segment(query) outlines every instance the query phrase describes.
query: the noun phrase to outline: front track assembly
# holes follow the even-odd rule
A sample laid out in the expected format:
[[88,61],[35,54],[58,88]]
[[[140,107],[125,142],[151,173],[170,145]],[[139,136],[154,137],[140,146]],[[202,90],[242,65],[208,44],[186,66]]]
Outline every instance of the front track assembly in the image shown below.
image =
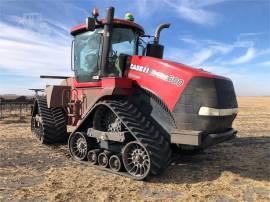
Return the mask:
[[[159,175],[168,165],[171,154],[170,145],[164,134],[158,129],[158,127],[151,118],[145,115],[133,104],[127,100],[108,100],[98,102],[89,113],[96,112],[101,108],[108,110],[113,114],[113,116],[109,115],[102,117],[115,117],[115,122],[109,122],[108,125],[116,125],[116,129],[112,129],[109,127],[104,131],[98,131],[97,128],[93,128],[96,124],[92,124],[91,128],[84,132],[76,131],[70,135],[69,142],[69,149],[72,156],[76,161],[104,170],[114,173],[130,177],[137,180],[142,180],[146,178],[150,175]],[[111,147],[105,148],[101,145],[111,145]],[[120,120],[122,126],[118,125]]]

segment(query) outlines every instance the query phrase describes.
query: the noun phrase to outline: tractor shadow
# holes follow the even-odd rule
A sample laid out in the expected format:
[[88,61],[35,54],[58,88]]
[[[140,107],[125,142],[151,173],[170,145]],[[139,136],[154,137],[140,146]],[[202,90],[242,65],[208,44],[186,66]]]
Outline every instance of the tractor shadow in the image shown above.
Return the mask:
[[193,155],[174,154],[172,163],[162,175],[150,179],[150,182],[182,184],[185,183],[196,183],[206,181],[212,181],[218,178],[225,171],[240,175],[242,177],[262,181],[270,181],[270,157],[269,153],[270,143],[270,137],[264,136],[259,137],[239,137],[229,142],[218,145],[208,149],[197,155]]

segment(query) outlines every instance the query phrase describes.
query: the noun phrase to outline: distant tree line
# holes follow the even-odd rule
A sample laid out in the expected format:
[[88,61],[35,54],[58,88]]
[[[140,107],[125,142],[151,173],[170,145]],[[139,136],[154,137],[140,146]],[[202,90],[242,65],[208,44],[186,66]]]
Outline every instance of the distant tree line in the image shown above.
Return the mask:
[[0,97],[0,119],[4,118],[8,112],[10,116],[14,111],[18,116],[19,114],[20,119],[24,116],[24,112],[30,115],[31,110],[34,100],[34,98],[29,98],[25,96],[18,96],[20,97],[12,98],[14,99],[8,98]]

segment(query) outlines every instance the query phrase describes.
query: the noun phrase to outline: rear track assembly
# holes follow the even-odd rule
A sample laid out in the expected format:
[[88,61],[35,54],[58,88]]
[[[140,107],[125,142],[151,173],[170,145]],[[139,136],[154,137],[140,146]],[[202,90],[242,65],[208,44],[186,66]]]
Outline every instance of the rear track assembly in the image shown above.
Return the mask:
[[66,119],[63,111],[62,108],[51,108],[51,109],[47,107],[47,102],[46,97],[42,96],[37,96],[36,99],[34,108],[32,113],[31,126],[31,130],[32,132],[38,139],[42,144],[48,144],[62,142],[66,140],[67,136]]

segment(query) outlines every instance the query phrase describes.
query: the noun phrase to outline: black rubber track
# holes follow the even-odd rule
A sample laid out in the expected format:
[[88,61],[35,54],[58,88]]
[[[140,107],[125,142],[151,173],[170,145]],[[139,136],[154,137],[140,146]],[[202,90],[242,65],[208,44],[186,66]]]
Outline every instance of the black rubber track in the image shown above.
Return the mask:
[[44,144],[48,144],[59,143],[65,141],[67,138],[67,131],[65,114],[61,108],[53,108],[51,109],[47,107],[47,101],[45,96],[40,96],[36,97],[36,104],[38,108],[39,114],[41,117],[42,130],[40,131],[42,134],[43,138],[44,139],[40,142]]
[[64,142],[67,141],[68,137],[67,132],[67,118],[65,113],[63,109],[61,108],[53,108],[51,109],[54,119],[55,127],[57,131],[57,136],[59,136],[59,140],[60,142]]
[[151,171],[150,171],[152,175],[157,175],[164,171],[168,165],[171,157],[171,151],[169,142],[166,139],[164,134],[159,131],[154,123],[150,118],[145,116],[135,105],[126,100],[105,100],[107,101],[102,101],[96,104],[96,106],[100,105],[104,105],[111,109],[121,120],[127,129],[133,136],[136,140],[140,142],[146,148],[149,153],[151,160]]

